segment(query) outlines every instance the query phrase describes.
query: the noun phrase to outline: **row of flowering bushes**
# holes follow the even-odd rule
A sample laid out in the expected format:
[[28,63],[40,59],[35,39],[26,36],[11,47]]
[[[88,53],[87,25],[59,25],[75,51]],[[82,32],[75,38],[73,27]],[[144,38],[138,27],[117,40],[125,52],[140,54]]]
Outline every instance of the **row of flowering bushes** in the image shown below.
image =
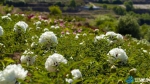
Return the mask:
[[131,76],[134,78],[150,78],[150,70],[149,65],[150,67],[149,59],[150,61],[150,52],[149,48],[150,44],[145,40],[138,40],[133,38],[129,35],[123,36],[121,34],[111,31],[107,32],[103,32],[98,29],[93,30],[85,26],[78,26],[74,23],[78,22],[75,17],[72,20],[65,18],[52,17],[44,18],[40,15],[33,15],[29,17],[25,14],[9,14],[1,16],[0,21],[0,80],[0,84],[16,84],[20,83],[25,84],[68,84],[66,83],[73,84],[107,84],[126,83],[124,82],[130,83],[135,81],[127,81],[128,77]]

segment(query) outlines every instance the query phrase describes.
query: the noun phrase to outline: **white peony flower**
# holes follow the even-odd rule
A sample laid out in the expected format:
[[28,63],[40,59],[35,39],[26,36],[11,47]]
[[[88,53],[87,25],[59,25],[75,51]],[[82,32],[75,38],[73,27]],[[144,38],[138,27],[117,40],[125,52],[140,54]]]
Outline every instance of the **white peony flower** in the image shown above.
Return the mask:
[[17,32],[22,32],[20,31],[26,32],[27,27],[28,29],[28,24],[23,21],[21,21],[17,22],[14,26],[14,31]]
[[15,84],[16,80],[15,76],[15,72],[11,70],[5,70],[5,73],[4,71],[0,71],[0,84]]
[[143,50],[144,53],[147,53],[147,50]]
[[6,73],[4,72],[10,71],[14,71],[15,74],[15,78],[24,80],[27,75],[27,72],[29,71],[25,71],[20,64],[17,65],[15,64],[11,65],[9,65],[5,68],[3,72]]
[[32,36],[31,39],[32,40],[34,41],[39,38],[36,34],[35,36]]
[[62,63],[66,64],[67,62],[67,60],[60,54],[54,53],[54,54],[49,56],[46,61],[45,64],[45,68],[50,72],[55,72],[57,69],[57,65],[58,67],[60,63]]
[[82,42],[78,44],[82,45],[86,42],[82,41],[84,42]]
[[54,29],[55,27],[53,24],[50,28]]
[[4,47],[6,46],[2,43],[0,43],[0,47]]
[[19,16],[19,14],[15,14],[15,16]]
[[27,63],[27,65],[33,65],[33,63],[34,63],[37,56],[33,56],[34,54],[35,53],[28,50],[26,50],[23,54],[20,59],[21,63]]
[[77,34],[75,37],[76,41],[79,37]]
[[10,12],[9,14],[8,12],[7,16],[11,16]]
[[24,15],[26,14],[21,14],[22,17],[26,16]]
[[2,27],[0,25],[0,36],[2,36],[4,32]]
[[56,29],[61,28],[57,25],[53,25],[49,28]]
[[99,36],[96,36],[94,42],[98,42],[97,41],[102,39],[106,39],[109,43],[118,42],[117,40],[119,40],[121,43],[123,40],[123,36],[120,34],[118,34],[112,31],[108,32],[104,35],[105,34],[103,34]]
[[84,32],[83,36],[87,36],[86,32],[85,34]]
[[32,42],[31,46],[30,44],[31,48],[35,48],[38,44],[34,42]]
[[48,28],[44,28],[43,32],[44,31],[45,32],[50,30]]
[[136,68],[132,68],[132,70],[131,68],[129,72],[131,72],[136,73],[137,71],[137,69]]
[[116,33],[112,31],[109,32],[108,33],[107,31],[106,36],[112,36],[112,37],[116,36]]
[[55,29],[61,28],[57,25],[56,24]]
[[49,31],[48,31],[46,32],[45,32],[41,35],[39,39],[39,43],[43,45],[44,46],[50,47],[55,46],[58,44],[57,38],[53,32]]
[[97,42],[98,40],[105,39],[105,35],[103,34],[99,36],[97,36],[95,37],[94,42]]
[[41,21],[38,21],[33,24],[37,26],[35,27],[39,27],[41,25]]
[[72,84],[73,82],[73,80],[71,79],[65,78],[67,79],[65,79],[67,83]]
[[41,28],[40,27],[36,27],[36,30],[40,30]]
[[127,56],[125,51],[122,49],[117,48],[113,48],[112,51],[111,49],[107,55],[108,55],[108,61],[112,64],[114,61],[119,60],[124,63],[126,63],[128,59],[128,56]]
[[70,34],[67,30],[66,34],[69,35]]
[[28,71],[24,70],[20,64],[17,65],[15,64],[11,65],[9,65],[2,71],[0,71],[0,84],[15,84],[17,79],[21,79],[24,80],[27,75]]
[[82,75],[79,69],[75,69],[71,71],[72,76],[73,74],[73,79],[76,79],[74,80],[81,78],[82,76]]
[[123,40],[123,36],[120,34],[116,34],[116,38],[119,40]]
[[21,59],[21,63],[27,63],[27,65],[33,65],[33,63],[34,63],[37,56],[23,56],[25,55],[21,56],[20,61]]
[[12,20],[9,16],[5,15],[7,16],[1,16],[2,20],[7,20],[12,21]]

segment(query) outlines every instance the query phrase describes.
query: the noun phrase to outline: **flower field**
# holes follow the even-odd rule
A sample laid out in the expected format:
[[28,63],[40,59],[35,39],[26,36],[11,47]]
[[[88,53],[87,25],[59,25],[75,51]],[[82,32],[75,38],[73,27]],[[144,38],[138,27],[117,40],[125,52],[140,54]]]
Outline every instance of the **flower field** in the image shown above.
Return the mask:
[[[118,33],[111,31],[104,32],[100,29],[96,29],[83,25],[79,25],[80,22],[86,22],[86,20],[81,18],[75,17],[64,17],[52,16],[44,17],[39,14],[34,15],[24,14],[8,14],[6,15],[0,15],[0,84],[20,84],[18,83],[25,84],[118,84],[124,84],[129,83],[138,84],[141,82],[135,82],[135,78],[150,78],[150,43],[145,40],[137,40],[136,38],[132,38],[129,34],[124,36]],[[134,78],[131,81],[127,80],[130,76]],[[145,82],[141,84],[149,84],[149,81]]]

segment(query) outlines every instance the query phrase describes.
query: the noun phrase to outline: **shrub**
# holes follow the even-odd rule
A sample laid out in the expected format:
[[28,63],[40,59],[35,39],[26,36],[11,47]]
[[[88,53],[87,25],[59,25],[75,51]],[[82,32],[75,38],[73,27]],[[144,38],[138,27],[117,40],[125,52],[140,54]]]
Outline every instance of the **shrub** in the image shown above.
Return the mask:
[[139,27],[140,27],[138,23],[136,18],[132,16],[128,15],[124,16],[123,16],[119,18],[119,22],[117,26],[117,30],[116,28],[117,32],[119,32],[119,33],[124,35],[127,34],[131,34],[133,37],[140,38],[140,32]]
[[105,3],[103,6],[104,9],[107,9],[107,5]]
[[61,15],[62,13],[62,12],[58,6],[50,6],[49,9],[51,14],[54,15]]
[[110,16],[102,15],[100,16],[99,16],[95,19],[94,23],[95,21],[94,25],[95,23],[95,26],[100,26],[98,27],[103,28],[103,30],[107,31],[111,31],[115,29],[116,25],[116,22],[114,18]]
[[90,5],[89,10],[93,10],[93,5]]
[[107,21],[111,21],[112,23],[113,19],[114,18],[109,18],[111,17],[104,15],[100,15],[102,16],[98,16],[95,20],[95,25],[98,26],[102,24]]

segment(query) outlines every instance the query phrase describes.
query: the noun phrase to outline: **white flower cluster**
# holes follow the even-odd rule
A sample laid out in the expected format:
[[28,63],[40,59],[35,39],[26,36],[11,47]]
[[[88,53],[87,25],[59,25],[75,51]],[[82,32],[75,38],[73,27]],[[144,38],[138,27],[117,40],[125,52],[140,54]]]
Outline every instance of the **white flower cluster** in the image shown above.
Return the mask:
[[36,55],[34,56],[33,57],[34,53],[34,52],[28,50],[24,51],[24,52],[20,59],[21,61],[21,63],[27,63],[27,65],[33,65],[33,63],[34,63],[37,56]]
[[5,15],[6,16],[1,16],[2,20],[5,20],[12,21],[12,20],[9,16]]
[[28,24],[23,21],[21,21],[17,22],[14,26],[14,31],[17,32],[23,32],[21,31],[26,32],[27,27],[28,29]]
[[4,32],[2,27],[0,25],[0,36],[2,36]]
[[108,61],[112,64],[115,62],[113,61],[119,60],[123,63],[127,63],[128,57],[126,54],[126,53],[123,49],[117,48],[113,48],[112,51],[111,49],[107,55],[108,55]]
[[61,54],[55,53],[54,54],[49,56],[46,61],[45,63],[45,67],[49,72],[53,72],[57,71],[57,66],[61,65],[59,64],[62,63],[66,64],[67,62],[67,61]]
[[58,43],[57,38],[53,32],[49,31],[48,31],[46,32],[45,32],[41,35],[39,39],[39,43],[43,45],[44,46],[51,47],[55,47]]
[[27,75],[28,71],[24,70],[20,64],[17,65],[15,64],[11,65],[9,65],[2,71],[0,71],[0,84],[15,84],[17,79],[21,79],[24,80]]
[[68,82],[70,84],[72,84],[74,79],[75,80],[82,78],[82,75],[79,69],[75,69],[71,71],[71,73],[73,77],[73,79],[69,78],[64,79],[67,81],[65,82]]
[[111,43],[115,41],[116,39],[120,41],[123,41],[123,36],[120,34],[116,33],[112,31],[108,32],[104,35],[105,34],[103,34],[99,36],[96,36],[95,38],[95,42],[99,41],[97,40],[105,39],[109,42]]

